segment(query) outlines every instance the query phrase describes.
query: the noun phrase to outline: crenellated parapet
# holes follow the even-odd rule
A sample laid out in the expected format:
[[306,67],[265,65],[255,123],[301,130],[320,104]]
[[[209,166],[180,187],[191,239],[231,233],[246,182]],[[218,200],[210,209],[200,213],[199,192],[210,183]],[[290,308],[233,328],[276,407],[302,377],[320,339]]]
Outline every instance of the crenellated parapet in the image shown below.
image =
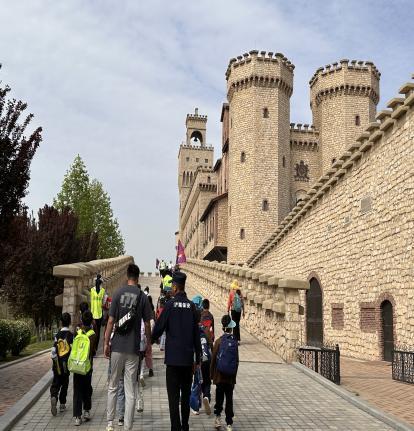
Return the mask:
[[361,61],[344,59],[317,69],[309,82],[311,90],[311,105],[318,105],[324,98],[333,96],[338,94],[366,96],[370,97],[376,105],[379,99],[379,82],[381,74],[373,63],[369,61]]
[[319,143],[319,131],[317,131],[313,125],[297,123],[290,123],[290,142],[291,148],[295,147],[298,148],[305,149],[313,151],[317,151]]
[[252,50],[248,53],[246,53],[230,60],[226,73],[228,96],[230,102],[234,92],[253,86],[279,88],[283,91],[290,97],[293,90],[293,74],[294,66],[283,54],[263,51]]
[[180,145],[180,150],[183,149],[188,149],[202,151],[214,151],[214,147],[210,145],[208,146],[192,145],[188,145],[183,143],[183,144]]

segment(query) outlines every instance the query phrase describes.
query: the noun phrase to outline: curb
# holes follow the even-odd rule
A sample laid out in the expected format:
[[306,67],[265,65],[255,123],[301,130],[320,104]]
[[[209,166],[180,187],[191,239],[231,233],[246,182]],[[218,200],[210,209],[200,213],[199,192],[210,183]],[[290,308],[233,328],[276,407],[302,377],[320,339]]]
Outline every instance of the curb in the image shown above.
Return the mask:
[[24,396],[11,407],[6,411],[4,415],[0,417],[0,431],[7,431],[11,430],[14,426],[36,402],[43,394],[47,389],[51,383],[52,379],[52,374],[50,370],[24,395]]
[[40,351],[26,357],[25,357],[8,362],[4,364],[0,365],[0,370],[6,368],[20,363],[30,359],[34,358],[43,354],[51,351],[51,346],[50,348]]
[[375,407],[369,403],[354,395],[352,393],[328,380],[312,370],[297,362],[293,362],[291,365],[326,388],[355,406],[398,431],[414,431],[414,427],[390,414],[387,413]]

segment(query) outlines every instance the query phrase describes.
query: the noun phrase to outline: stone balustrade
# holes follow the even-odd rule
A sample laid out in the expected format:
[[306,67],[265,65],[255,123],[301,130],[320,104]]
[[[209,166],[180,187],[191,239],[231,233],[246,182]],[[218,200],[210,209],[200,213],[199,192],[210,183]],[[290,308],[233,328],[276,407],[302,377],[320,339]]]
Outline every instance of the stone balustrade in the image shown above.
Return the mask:
[[310,282],[281,275],[276,272],[258,270],[221,263],[192,259],[187,259],[187,263],[183,267],[183,271],[187,273],[187,284],[218,305],[226,307],[231,283],[235,279],[237,279],[245,301],[245,317],[242,321],[242,326],[266,345],[282,357],[285,361],[290,362],[296,359],[297,351],[301,341],[300,300],[300,290],[307,290]]
[[89,291],[94,285],[96,274],[101,273],[103,280],[103,286],[110,297],[113,293],[126,279],[126,270],[128,265],[135,262],[132,256],[120,256],[114,258],[75,263],[55,266],[53,269],[53,275],[64,280],[64,290],[62,294],[55,297],[55,305],[63,308],[62,312],[68,312],[72,318],[72,326],[76,325],[79,321],[79,306],[81,302],[85,301],[89,302]]

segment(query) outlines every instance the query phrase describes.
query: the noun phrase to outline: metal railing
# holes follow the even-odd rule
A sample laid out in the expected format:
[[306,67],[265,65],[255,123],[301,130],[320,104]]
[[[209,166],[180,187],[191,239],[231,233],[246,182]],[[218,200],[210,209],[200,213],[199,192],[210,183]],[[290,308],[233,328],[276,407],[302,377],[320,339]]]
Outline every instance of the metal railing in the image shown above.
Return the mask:
[[414,350],[404,347],[400,348],[395,348],[392,353],[392,379],[403,382],[408,383],[414,384]]
[[299,362],[309,368],[338,385],[340,384],[340,352],[338,344],[334,347],[325,346],[321,348],[318,347],[306,346],[299,348]]

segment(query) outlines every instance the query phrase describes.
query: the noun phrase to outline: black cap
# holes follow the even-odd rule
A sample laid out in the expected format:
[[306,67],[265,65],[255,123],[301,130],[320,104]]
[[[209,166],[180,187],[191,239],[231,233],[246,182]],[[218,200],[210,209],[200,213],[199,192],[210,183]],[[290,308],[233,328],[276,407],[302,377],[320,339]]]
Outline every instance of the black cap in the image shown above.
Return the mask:
[[178,272],[174,272],[173,277],[173,283],[175,283],[182,286],[185,286],[186,280],[187,277],[185,273],[177,271]]

